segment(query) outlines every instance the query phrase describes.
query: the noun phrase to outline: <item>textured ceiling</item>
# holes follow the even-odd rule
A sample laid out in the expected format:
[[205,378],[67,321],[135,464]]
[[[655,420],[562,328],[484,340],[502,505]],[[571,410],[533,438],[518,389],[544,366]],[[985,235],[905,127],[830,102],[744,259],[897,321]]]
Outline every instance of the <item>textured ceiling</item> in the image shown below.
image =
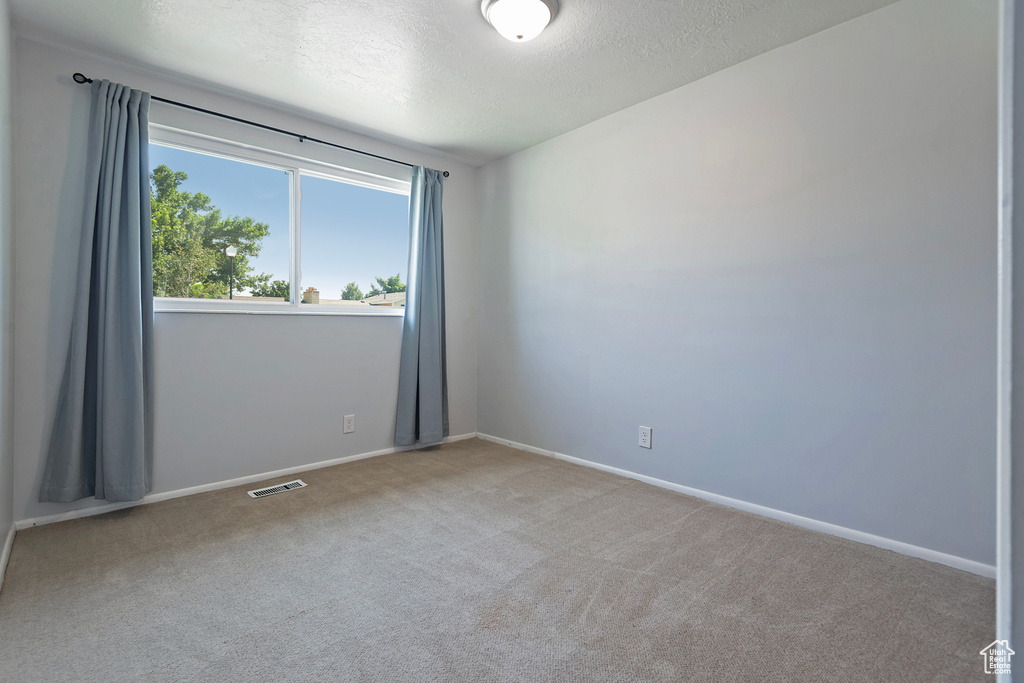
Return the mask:
[[561,10],[547,30],[531,42],[516,45],[500,37],[482,18],[477,0],[12,0],[16,28],[120,60],[181,75],[270,99],[333,121],[430,146],[479,164],[530,146],[764,52],[812,34],[893,2],[882,0],[561,0]]

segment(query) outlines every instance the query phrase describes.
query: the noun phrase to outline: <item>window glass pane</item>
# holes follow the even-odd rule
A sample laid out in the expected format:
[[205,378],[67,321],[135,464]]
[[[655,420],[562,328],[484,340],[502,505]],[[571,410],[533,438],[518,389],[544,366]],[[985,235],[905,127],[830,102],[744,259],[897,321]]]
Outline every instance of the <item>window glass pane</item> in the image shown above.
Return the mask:
[[[288,301],[290,180],[288,172],[263,166],[155,144],[150,144],[154,279],[154,297],[218,299],[234,298],[255,302]],[[224,252],[230,246],[238,252],[230,259]]]
[[408,196],[303,174],[301,181],[301,293],[304,304],[404,307],[408,250]]

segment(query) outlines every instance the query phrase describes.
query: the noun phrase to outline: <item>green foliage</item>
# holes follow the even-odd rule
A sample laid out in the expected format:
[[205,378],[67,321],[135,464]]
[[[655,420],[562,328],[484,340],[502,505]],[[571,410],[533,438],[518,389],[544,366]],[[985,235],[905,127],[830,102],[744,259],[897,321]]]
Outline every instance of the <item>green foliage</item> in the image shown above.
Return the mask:
[[224,218],[206,194],[181,191],[179,187],[188,177],[184,172],[175,172],[162,164],[151,173],[152,236],[154,295],[164,297],[217,298],[228,295],[230,264],[224,252],[226,246],[235,246],[238,252],[234,260],[234,275],[235,291],[268,284],[269,275],[254,276],[248,259],[258,257],[263,239],[269,234],[269,226],[249,218],[231,216]]
[[350,282],[341,294],[341,300],[360,300],[364,298],[364,296],[362,292],[355,282]]
[[269,274],[264,273],[252,278],[254,283],[251,287],[251,294],[255,297],[264,297],[290,299],[290,291],[289,282],[281,280],[275,280],[271,282]]
[[377,285],[371,285],[372,289],[366,294],[366,298],[385,293],[406,292],[406,285],[400,281],[400,273],[392,277],[386,278],[376,277]]

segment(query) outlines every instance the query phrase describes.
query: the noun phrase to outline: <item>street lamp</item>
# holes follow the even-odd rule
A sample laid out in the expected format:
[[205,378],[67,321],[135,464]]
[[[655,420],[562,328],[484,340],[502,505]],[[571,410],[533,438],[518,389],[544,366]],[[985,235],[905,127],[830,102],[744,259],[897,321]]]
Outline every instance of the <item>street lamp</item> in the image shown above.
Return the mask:
[[230,266],[229,295],[229,299],[233,301],[233,269],[234,259],[237,254],[237,248],[230,246],[225,249],[225,254],[229,260]]

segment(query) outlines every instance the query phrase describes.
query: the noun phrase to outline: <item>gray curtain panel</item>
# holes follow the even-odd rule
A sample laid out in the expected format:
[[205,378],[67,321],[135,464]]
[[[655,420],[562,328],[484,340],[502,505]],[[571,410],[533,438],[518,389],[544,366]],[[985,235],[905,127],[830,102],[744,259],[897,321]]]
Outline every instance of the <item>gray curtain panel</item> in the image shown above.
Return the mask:
[[39,501],[67,502],[91,495],[111,501],[137,500],[152,489],[153,321],[151,231],[148,146],[149,94],[104,80],[91,83],[92,104],[89,128],[86,189],[72,327]]
[[442,200],[443,182],[442,172],[421,167],[413,168],[410,198],[410,252],[401,354],[397,419],[395,441],[398,446],[412,445],[418,442],[422,445],[436,444],[449,434],[446,351]]

